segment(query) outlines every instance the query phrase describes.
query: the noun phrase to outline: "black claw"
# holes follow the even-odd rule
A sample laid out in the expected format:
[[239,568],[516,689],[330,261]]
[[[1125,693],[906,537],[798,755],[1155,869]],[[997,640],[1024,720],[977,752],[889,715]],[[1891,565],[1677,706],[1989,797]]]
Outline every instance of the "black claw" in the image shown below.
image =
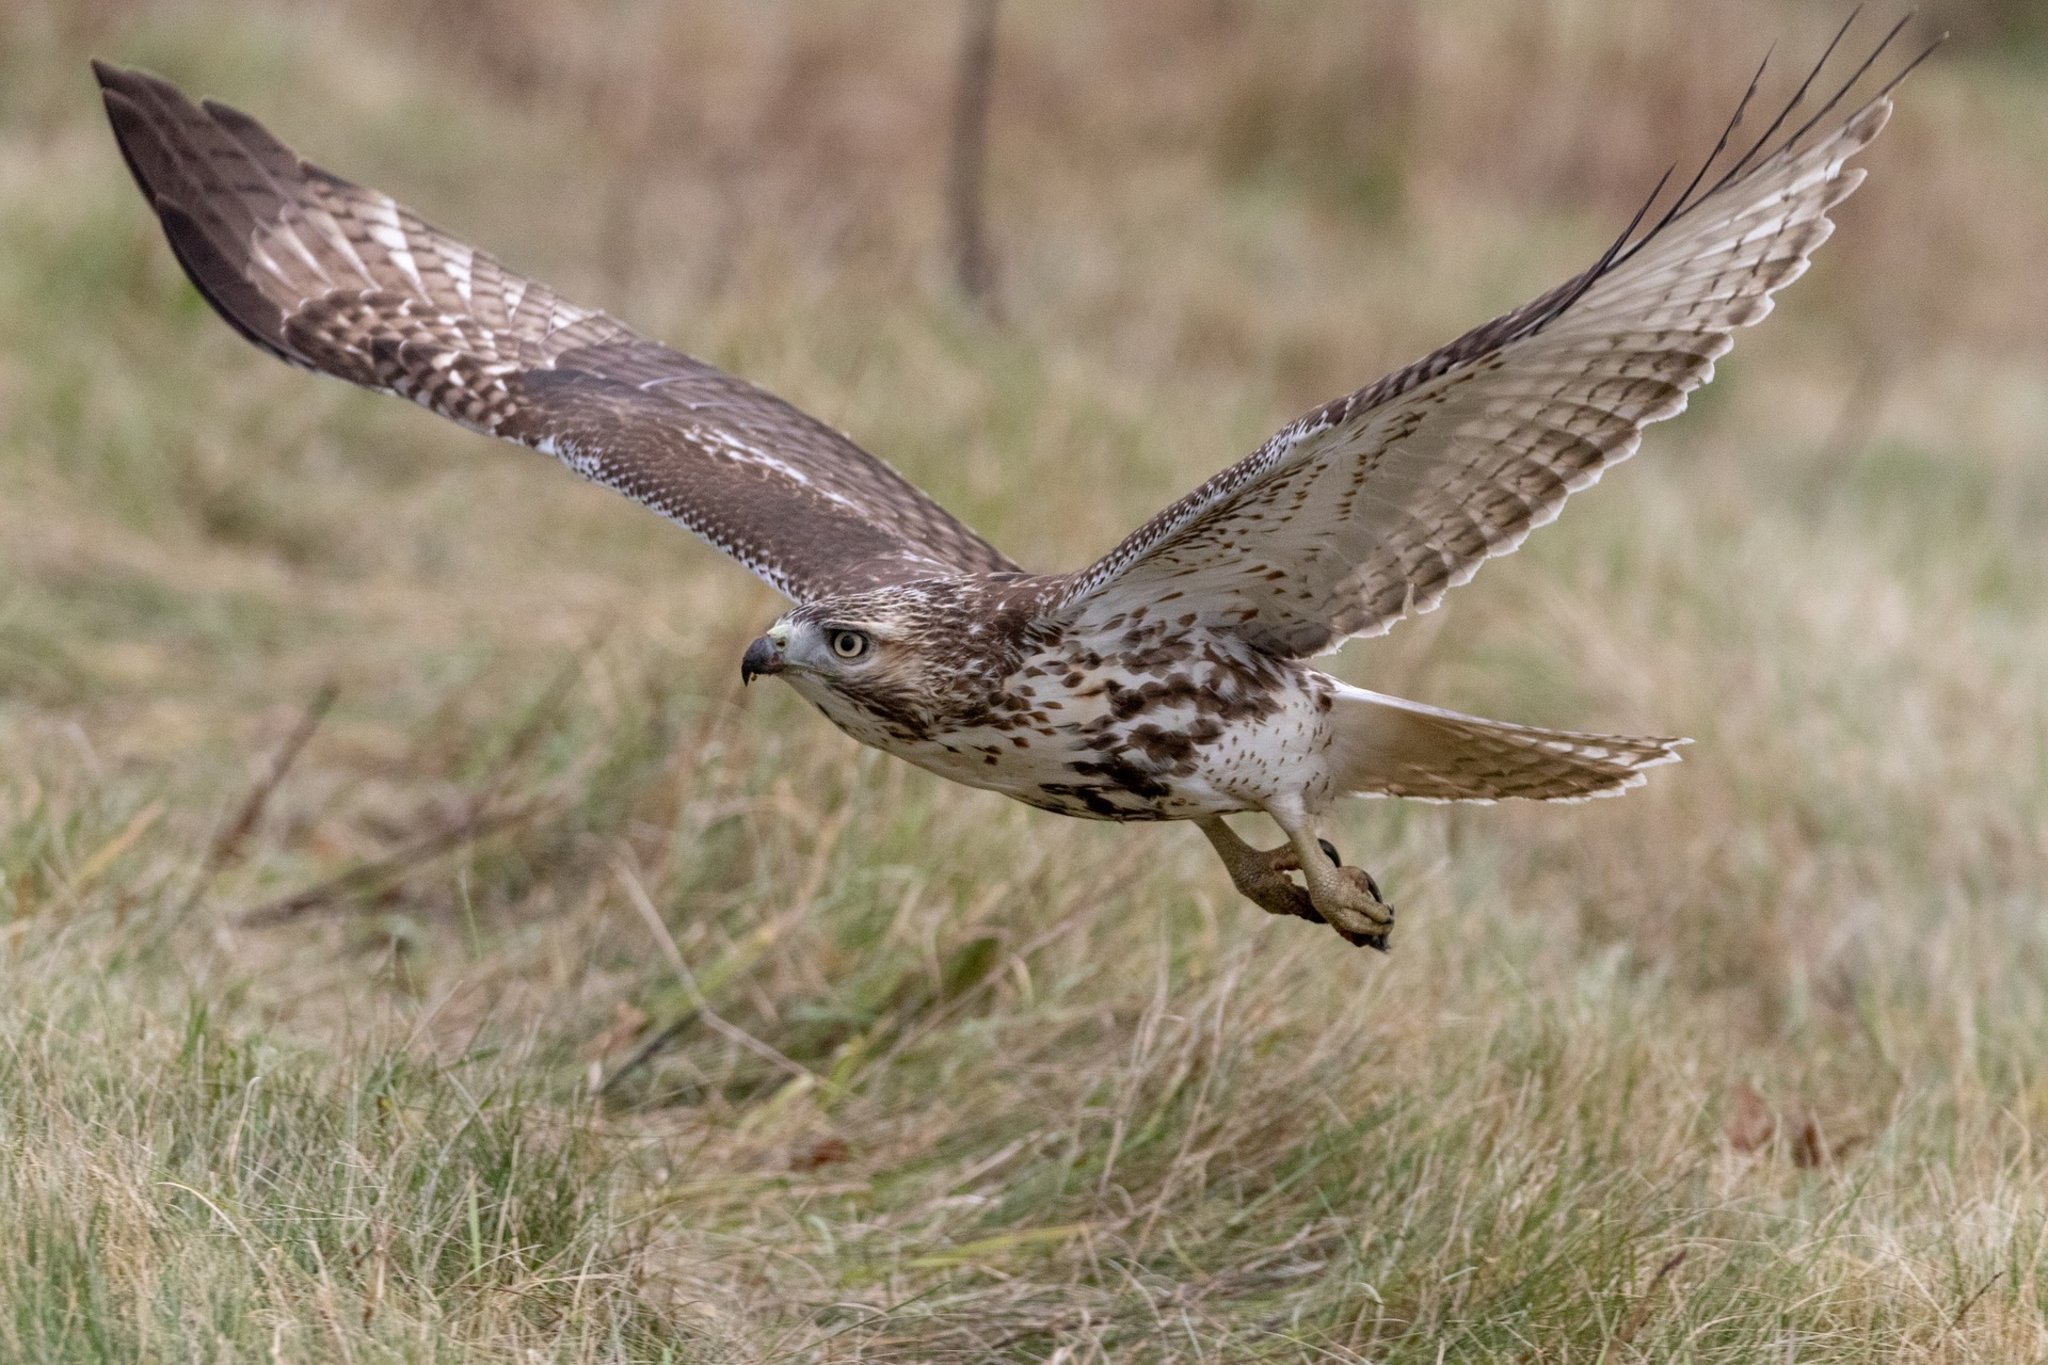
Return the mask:
[[1333,866],[1343,866],[1341,856],[1332,842],[1325,838],[1319,837],[1317,841],[1321,849],[1331,862]]

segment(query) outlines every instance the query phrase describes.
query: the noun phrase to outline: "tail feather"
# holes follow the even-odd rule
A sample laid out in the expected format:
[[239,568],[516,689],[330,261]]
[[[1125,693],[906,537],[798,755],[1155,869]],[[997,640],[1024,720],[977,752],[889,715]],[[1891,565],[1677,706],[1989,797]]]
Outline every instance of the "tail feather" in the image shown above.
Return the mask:
[[1678,748],[1691,741],[1677,738],[1644,738],[1556,731],[1479,718],[1346,686],[1336,700],[1337,775],[1344,793],[1441,801],[1486,802],[1512,798],[1551,801],[1574,801],[1614,795],[1645,782],[1644,769],[1679,761]]

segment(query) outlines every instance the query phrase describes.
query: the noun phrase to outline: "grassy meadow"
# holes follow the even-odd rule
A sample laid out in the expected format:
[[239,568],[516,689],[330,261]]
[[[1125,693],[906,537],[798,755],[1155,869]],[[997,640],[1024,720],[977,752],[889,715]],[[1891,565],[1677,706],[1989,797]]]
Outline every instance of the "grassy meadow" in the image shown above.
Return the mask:
[[1014,0],[1003,12],[987,184],[1001,316],[969,307],[951,285],[943,186],[959,5],[932,0],[616,3],[12,0],[0,34],[0,1361],[2019,1361],[2048,1358],[2048,37],[2031,3],[1940,5],[1956,39],[1913,78],[1833,241],[1681,419],[1512,559],[1335,670],[1375,688],[1530,723],[1696,736],[1685,762],[1619,802],[1467,809],[1358,802],[1332,831],[1404,912],[1386,958],[1243,903],[1194,830],[1061,821],[856,748],[779,685],[740,690],[736,663],[780,599],[686,535],[544,460],[265,359],[217,322],[183,280],[107,135],[86,57],[143,65],[257,114],[303,152],[675,345],[747,375],[856,435],[1029,565],[1077,566],[1286,420],[1547,287],[1594,256],[1668,162],[1700,156],[1773,39],[1781,91],[1846,8],[1781,0],[1310,3],[1306,0]]

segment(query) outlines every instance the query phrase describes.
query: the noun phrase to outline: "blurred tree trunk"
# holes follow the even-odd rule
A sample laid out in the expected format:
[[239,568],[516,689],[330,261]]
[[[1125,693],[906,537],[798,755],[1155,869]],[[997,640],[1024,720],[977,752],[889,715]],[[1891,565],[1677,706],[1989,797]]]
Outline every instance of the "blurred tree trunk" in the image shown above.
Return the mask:
[[990,98],[996,51],[999,0],[966,0],[964,33],[957,71],[950,155],[950,212],[957,279],[968,297],[993,316],[997,312],[995,264],[986,231],[984,197]]

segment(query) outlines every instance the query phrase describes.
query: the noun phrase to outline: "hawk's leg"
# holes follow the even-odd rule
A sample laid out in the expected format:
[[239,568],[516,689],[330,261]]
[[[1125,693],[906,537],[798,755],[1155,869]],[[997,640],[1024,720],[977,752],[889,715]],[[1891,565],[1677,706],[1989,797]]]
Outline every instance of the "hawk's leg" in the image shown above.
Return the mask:
[[[1317,923],[1330,923],[1317,907],[1310,893],[1287,874],[1301,870],[1301,858],[1292,842],[1267,850],[1255,849],[1240,838],[1219,816],[1195,821],[1219,855],[1239,892],[1270,913],[1295,916]],[[1355,945],[1386,949],[1386,933],[1378,930],[1359,932],[1337,925],[1338,934]],[[1320,840],[1317,861],[1327,858],[1332,869],[1340,862],[1332,845]]]

